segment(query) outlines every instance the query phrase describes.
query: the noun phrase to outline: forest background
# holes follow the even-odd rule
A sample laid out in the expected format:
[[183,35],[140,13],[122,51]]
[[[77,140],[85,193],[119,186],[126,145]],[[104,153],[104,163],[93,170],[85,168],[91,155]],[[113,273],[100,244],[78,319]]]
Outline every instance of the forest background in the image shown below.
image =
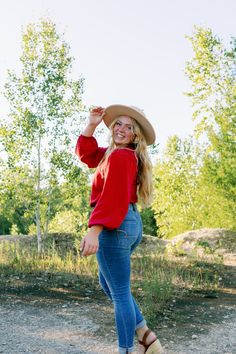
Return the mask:
[[[74,153],[74,149],[77,137],[83,127],[89,109],[83,102],[84,80],[82,76],[76,80],[71,74],[74,60],[70,52],[70,45],[58,31],[55,23],[49,19],[43,19],[35,23],[29,24],[22,33],[21,71],[17,74],[9,70],[3,93],[10,106],[9,115],[1,117],[0,132],[1,149],[0,166],[0,234],[38,234],[39,246],[43,235],[56,232],[83,234],[86,230],[89,213],[89,196],[91,172],[80,164]],[[187,138],[182,139],[176,135],[170,136],[163,151],[159,150],[158,144],[149,148],[153,160],[154,198],[152,206],[141,211],[145,233],[159,237],[169,238],[184,231],[208,227],[217,227],[235,230],[236,226],[236,144],[236,39],[232,37],[231,44],[226,44],[209,28],[195,27],[192,34],[187,39],[192,46],[194,55],[186,64],[185,73],[191,83],[191,91],[186,93],[194,106],[194,130]],[[105,134],[100,130],[99,135]]]

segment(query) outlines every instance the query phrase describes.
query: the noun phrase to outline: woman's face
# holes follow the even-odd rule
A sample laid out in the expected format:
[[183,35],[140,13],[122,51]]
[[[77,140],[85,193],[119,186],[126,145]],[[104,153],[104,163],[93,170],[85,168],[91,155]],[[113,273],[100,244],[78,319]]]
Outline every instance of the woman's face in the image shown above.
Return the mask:
[[115,123],[113,129],[113,138],[115,145],[119,147],[123,147],[128,145],[133,142],[134,138],[133,127],[132,119],[128,116],[120,116]]

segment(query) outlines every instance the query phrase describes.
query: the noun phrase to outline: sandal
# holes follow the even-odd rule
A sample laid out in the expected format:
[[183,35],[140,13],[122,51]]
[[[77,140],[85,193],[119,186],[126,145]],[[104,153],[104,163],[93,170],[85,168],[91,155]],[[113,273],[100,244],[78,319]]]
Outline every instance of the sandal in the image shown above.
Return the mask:
[[139,343],[144,346],[146,354],[163,354],[164,352],[164,351],[161,345],[159,340],[158,340],[156,336],[155,337],[152,341],[152,342],[148,344],[147,345],[146,340],[148,336],[152,331],[149,328],[145,333],[142,340],[138,340]]

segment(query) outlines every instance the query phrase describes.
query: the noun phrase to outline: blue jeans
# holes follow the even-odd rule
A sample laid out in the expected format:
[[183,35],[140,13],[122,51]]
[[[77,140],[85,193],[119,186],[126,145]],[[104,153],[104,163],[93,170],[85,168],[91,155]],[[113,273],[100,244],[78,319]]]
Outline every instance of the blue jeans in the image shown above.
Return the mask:
[[99,281],[101,286],[106,294],[113,302],[115,312],[116,328],[118,337],[119,349],[119,353],[123,354],[134,351],[134,342],[135,330],[144,326],[146,323],[131,293],[130,284],[130,276],[131,270],[130,263],[130,257],[132,253],[141,241],[142,237],[142,223],[140,215],[134,204],[130,204],[125,218],[119,228],[112,230],[104,229],[99,236],[99,249],[97,253],[97,257],[99,269]]

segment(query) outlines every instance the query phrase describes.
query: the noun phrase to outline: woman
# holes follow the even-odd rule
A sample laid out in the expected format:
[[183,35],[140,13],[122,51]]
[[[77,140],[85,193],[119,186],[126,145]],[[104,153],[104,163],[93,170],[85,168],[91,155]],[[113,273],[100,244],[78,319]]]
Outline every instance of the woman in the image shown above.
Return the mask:
[[[76,147],[76,153],[82,161],[92,168],[97,167],[93,180],[90,204],[93,209],[89,219],[89,230],[81,243],[82,256],[88,256],[96,253],[99,269],[99,281],[104,291],[114,304],[116,325],[120,354],[134,353],[134,336],[136,331],[139,340],[138,353],[157,354],[164,352],[156,336],[148,327],[131,293],[130,286],[130,256],[142,239],[142,222],[136,206],[138,198],[145,205],[150,204],[152,191],[151,174],[151,166],[146,147],[155,142],[155,133],[153,128],[142,111],[135,107],[119,105],[114,105],[106,108],[98,107],[91,110],[87,126],[78,139]],[[109,148],[98,147],[97,141],[92,135],[102,119],[110,130],[111,134]]]

